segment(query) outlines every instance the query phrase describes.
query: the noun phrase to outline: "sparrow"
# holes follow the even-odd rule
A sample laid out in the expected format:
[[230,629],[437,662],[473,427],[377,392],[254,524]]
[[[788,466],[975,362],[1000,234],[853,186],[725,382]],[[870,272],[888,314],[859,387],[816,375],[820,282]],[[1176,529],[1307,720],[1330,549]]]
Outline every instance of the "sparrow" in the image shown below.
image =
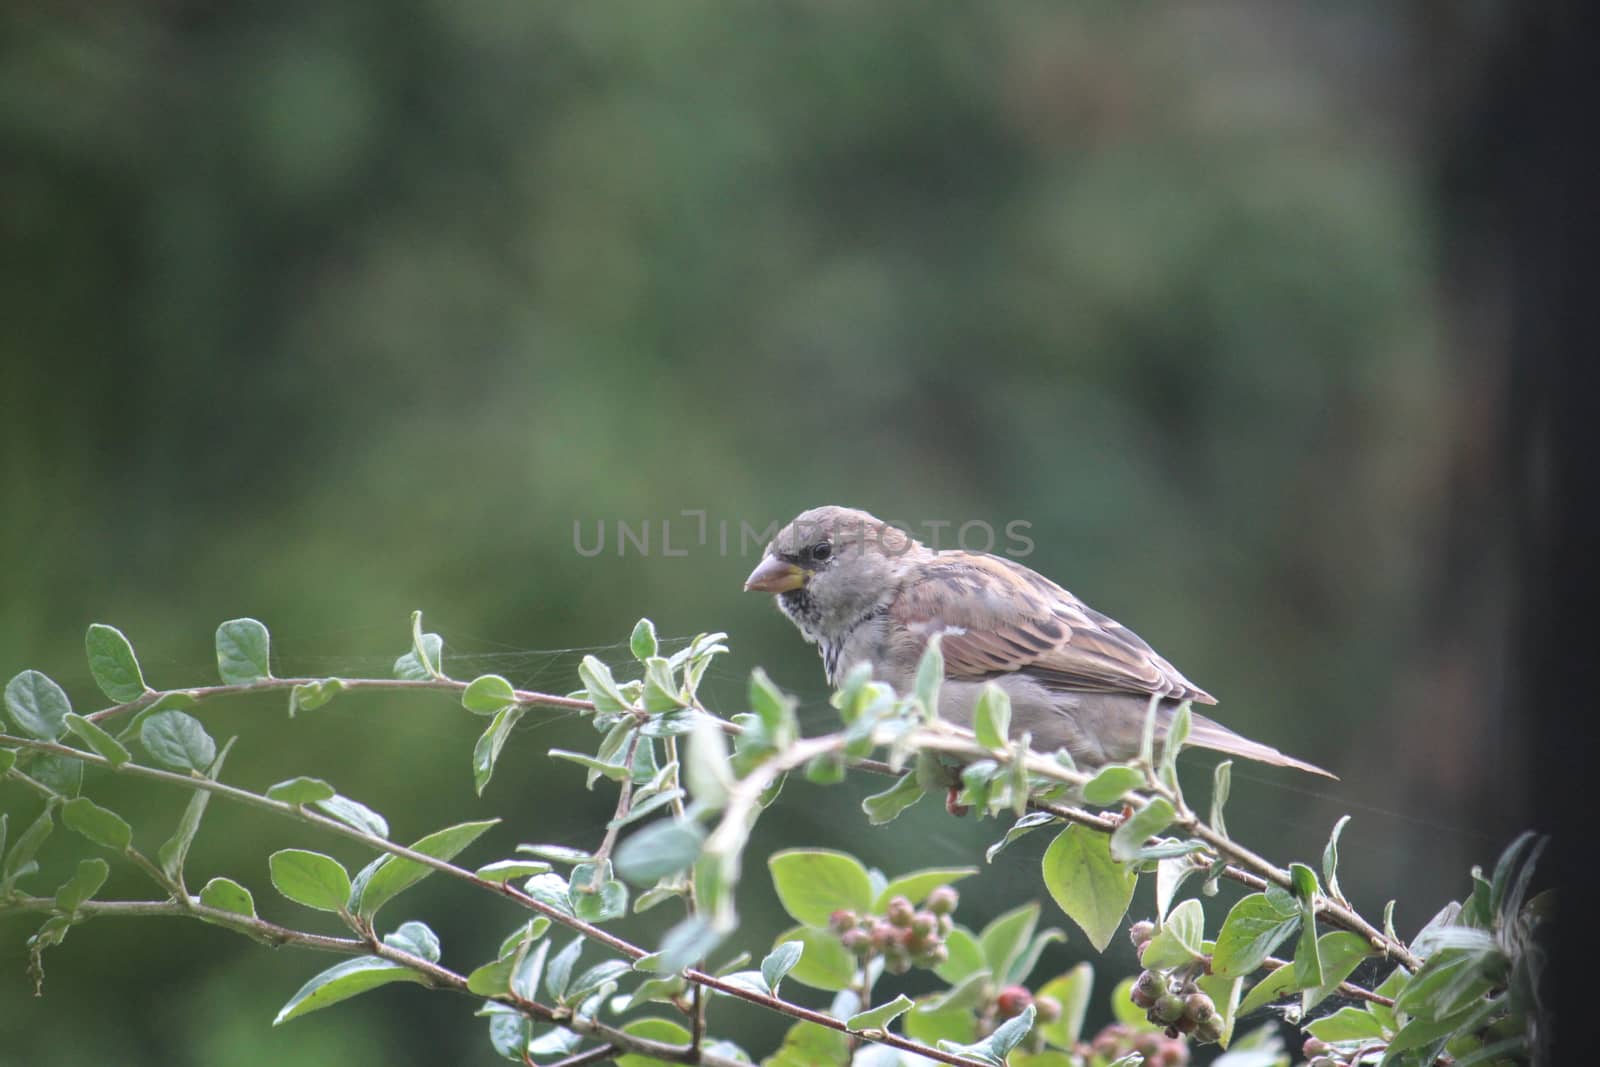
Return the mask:
[[[941,719],[970,728],[978,696],[987,682],[997,684],[1011,698],[1013,732],[1029,732],[1033,749],[1047,753],[1064,748],[1080,766],[1131,760],[1139,752],[1151,697],[1160,697],[1156,736],[1161,739],[1182,701],[1214,706],[1215,698],[1189,680],[1136,634],[1037,572],[1013,560],[980,552],[929,549],[904,531],[857,509],[826,506],[805,511],[777,533],[745,583],[744,590],[775,594],[777,606],[819,650],[829,683],[836,686],[857,663],[869,663],[874,679],[910,693],[919,662],[932,636],[940,634],[945,673],[937,710]],[[1267,764],[1335,778],[1326,770],[1249,739],[1204,716],[1193,713],[1188,743]]]

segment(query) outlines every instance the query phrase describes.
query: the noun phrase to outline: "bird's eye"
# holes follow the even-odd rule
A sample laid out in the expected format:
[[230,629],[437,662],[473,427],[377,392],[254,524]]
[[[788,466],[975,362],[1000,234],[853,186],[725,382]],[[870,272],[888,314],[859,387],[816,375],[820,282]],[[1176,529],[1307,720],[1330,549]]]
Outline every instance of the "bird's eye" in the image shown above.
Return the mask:
[[818,561],[825,561],[831,557],[833,548],[830,542],[822,541],[813,547],[811,553],[813,558]]

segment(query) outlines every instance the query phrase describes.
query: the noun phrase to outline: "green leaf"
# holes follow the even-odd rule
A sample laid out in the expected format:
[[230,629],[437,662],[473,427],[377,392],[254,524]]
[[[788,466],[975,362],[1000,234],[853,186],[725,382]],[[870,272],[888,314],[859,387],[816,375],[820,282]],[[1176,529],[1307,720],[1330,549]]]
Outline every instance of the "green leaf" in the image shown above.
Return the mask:
[[1009,984],[1008,975],[1013,964],[1023,953],[1037,925],[1041,910],[1038,902],[1030,902],[994,918],[977,936],[987,967],[1000,983]]
[[1021,1014],[1003,1023],[986,1039],[975,1044],[963,1046],[941,1041],[938,1047],[943,1051],[974,1058],[999,1067],[1004,1067],[1007,1055],[1022,1041],[1032,1027],[1036,1014],[1036,1008],[1030,1004]]
[[88,627],[85,642],[90,671],[97,685],[109,699],[122,703],[133,701],[144,694],[147,690],[135,653],[128,639],[117,628],[96,622]]
[[899,994],[894,1000],[862,1012],[850,1016],[846,1021],[846,1025],[850,1030],[858,1032],[887,1031],[888,1024],[912,1008],[914,1002],[904,994]]
[[987,971],[982,949],[975,934],[964,926],[956,925],[944,936],[949,958],[934,968],[934,973],[945,982],[955,985],[965,980],[978,971]]
[[273,886],[287,898],[311,908],[331,912],[339,912],[346,906],[351,890],[350,877],[344,867],[330,856],[311,851],[298,849],[286,849],[273,853],[269,858],[269,868]]
[[1215,767],[1214,772],[1213,793],[1210,814],[1210,824],[1217,832],[1225,837],[1227,833],[1224,821],[1224,809],[1229,796],[1231,780],[1232,760],[1224,760]]
[[45,674],[36,670],[24,670],[9,681],[4,690],[4,704],[20,731],[30,737],[48,741],[58,740],[66,730],[65,717],[73,709],[64,690]]
[[444,678],[442,670],[442,638],[437,633],[425,633],[422,629],[422,611],[412,611],[412,650],[398,658],[394,663],[393,672],[397,679],[421,681]]
[[1437,1020],[1456,1013],[1480,997],[1491,985],[1489,965],[1497,956],[1493,949],[1466,949],[1446,948],[1433,953],[1396,998],[1396,1011],[1418,1018]]
[[0,887],[10,887],[16,880],[37,869],[34,858],[54,828],[55,804],[47,803],[44,809],[20,836],[0,867]]
[[995,683],[989,682],[983,685],[974,709],[973,728],[979,744],[988,749],[1005,749],[1008,744],[1012,710],[1009,695]]
[[1296,932],[1301,922],[1301,914],[1298,908],[1291,910],[1282,909],[1263,893],[1255,893],[1242,898],[1231,909],[1218,935],[1213,955],[1212,973],[1226,977],[1242,977],[1256,970],[1278,945]]
[[1295,980],[1300,989],[1320,986],[1324,980],[1322,964],[1316,932],[1314,904],[1312,898],[1304,898],[1302,902],[1302,920],[1299,937],[1293,964],[1295,971]]
[[[158,849],[157,858],[165,875],[181,884],[182,872],[188,852],[210,801],[211,793],[207,790],[195,790],[188,803],[172,836]],[[230,739],[207,770],[206,777],[212,780],[217,779],[235,739]]]
[[1156,889],[1157,921],[1164,918],[1183,883],[1197,871],[1191,856],[1185,855],[1158,860],[1156,872]]
[[85,797],[77,797],[66,802],[62,807],[62,820],[64,825],[96,843],[117,851],[125,851],[131,843],[131,826],[114,812],[102,807]]
[[236,882],[225,877],[215,877],[208,881],[199,894],[200,902],[204,905],[248,917],[254,917],[255,913],[252,896],[248,889]]
[[895,896],[904,896],[914,904],[921,904],[932,891],[940,886],[954,883],[977,874],[979,868],[971,867],[933,868],[913,871],[892,880],[876,895],[872,910],[880,913]]
[[524,714],[525,708],[511,702],[495,712],[489,725],[480,736],[474,747],[472,763],[476,793],[481,796],[491,778],[502,750],[511,732]]
[[1191,701],[1185,700],[1179,705],[1168,728],[1161,755],[1158,768],[1161,778],[1171,784],[1176,782],[1176,758],[1190,736],[1192,721]]
[[266,796],[270,799],[293,805],[305,805],[332,798],[336,795],[336,790],[327,782],[317,778],[301,776],[273,784],[266,791]]
[[300,711],[312,711],[324,706],[345,689],[345,683],[341,678],[333,677],[300,684],[293,686],[290,691],[288,710],[291,719]]
[[641,618],[636,624],[630,637],[630,650],[636,659],[642,663],[648,659],[658,655],[659,647],[655,626],[649,618]]
[[1145,774],[1138,768],[1124,764],[1110,764],[1102,768],[1082,789],[1085,802],[1102,807],[1118,804],[1126,793],[1145,784]]
[[438,962],[441,952],[440,944],[437,935],[425,924],[419,921],[412,920],[403,923],[394,931],[383,938],[384,944],[390,947],[414,955],[432,962]]
[[[976,1018],[970,1010],[962,1008],[934,1008],[935,997],[924,997],[919,1000],[916,1007],[904,1017],[903,1027],[906,1037],[935,1047],[939,1041],[949,1041],[961,1044],[968,1044],[976,1041]],[[810,1067],[809,1061],[795,1067]]]
[[70,914],[85,902],[93,898],[104,883],[109,874],[109,865],[101,858],[80,859],[74,874],[55,893],[55,905],[61,911]]
[[647,659],[642,697],[643,706],[648,713],[657,714],[676,710],[686,705],[666,658],[657,656]]
[[374,956],[363,956],[336,964],[312,978],[295,993],[274,1018],[274,1026],[347,999],[382,985],[398,981],[408,981],[426,985],[428,980],[420,973],[402,965]]
[[1382,1030],[1376,1018],[1367,1012],[1355,1007],[1345,1007],[1332,1014],[1313,1021],[1306,1025],[1305,1029],[1319,1039],[1329,1042],[1374,1040],[1382,1038]]
[[785,693],[771,681],[764,670],[758,667],[752,671],[748,689],[749,700],[752,708],[773,744],[780,747],[792,739],[798,732],[798,724],[795,718],[796,700]]
[[269,658],[269,636],[267,628],[260,622],[251,618],[241,618],[225,622],[218,627],[215,638],[215,647],[219,673],[223,683],[231,685],[248,684],[271,677]]
[[[391,855],[376,867],[361,895],[358,911],[363,918],[370,920],[384,904],[431,873],[433,868],[403,857]],[[411,850],[448,862],[500,820],[492,819],[460,824],[434,832],[412,844]]]
[[1039,1023],[1039,1031],[1048,1043],[1062,1049],[1071,1049],[1079,1040],[1093,984],[1093,968],[1087,961],[1079,963],[1066,973],[1050,981],[1038,990],[1038,996],[1054,998],[1062,1007],[1062,1013],[1056,1021]]
[[1168,969],[1189,963],[1203,956],[1204,918],[1202,906],[1198,900],[1190,899],[1180,904],[1166,919],[1140,956],[1140,962],[1146,968]]
[[1046,812],[1035,811],[1024,815],[1015,822],[1002,839],[991,845],[985,852],[986,862],[992,863],[997,855],[1016,840],[1035,829],[1056,821],[1054,816]]
[[1349,931],[1333,931],[1319,937],[1319,955],[1322,966],[1322,982],[1314,988],[1306,989],[1302,997],[1302,1014],[1306,1013],[1333,993],[1342,982],[1373,952],[1365,938]]
[[726,802],[727,793],[733,784],[727,743],[722,731],[713,718],[703,715],[696,715],[689,736],[684,766],[685,781],[691,796],[696,803],[709,810],[720,809]]
[[1300,863],[1290,863],[1289,870],[1295,896],[1302,902],[1313,902],[1318,890],[1318,886],[1315,874],[1307,865]]
[[616,852],[615,863],[618,874],[633,884],[642,886],[652,884],[661,878],[685,869],[692,865],[698,857],[706,832],[694,821],[663,820],[652,824],[635,833],[622,843]]
[[540,861],[508,859],[491,863],[478,868],[474,874],[479,878],[497,884],[502,884],[515,878],[528,877],[549,872],[551,868],[550,864]]
[[216,758],[216,744],[198,720],[184,712],[169,710],[157,712],[144,719],[140,729],[140,742],[155,761],[171,769],[183,771],[204,771]]
[[785,910],[798,921],[814,927],[826,927],[833,910],[849,910],[861,914],[871,910],[875,895],[866,868],[853,856],[838,851],[794,849],[773,854],[768,861],[774,887]]
[[1110,854],[1120,862],[1129,862],[1138,858],[1146,840],[1162,831],[1174,821],[1176,814],[1172,804],[1163,797],[1154,797],[1139,808],[1116,829],[1110,838]]
[[90,720],[69,711],[64,717],[64,721],[69,730],[83,740],[97,754],[108,761],[114,767],[119,767],[131,758],[129,751],[112,735]]
[[573,879],[569,889],[569,898],[576,917],[590,923],[604,923],[626,915],[628,904],[628,889],[623,883],[609,877],[609,864],[607,874],[601,878],[598,888],[593,888],[594,882],[588,877],[580,876],[580,870],[575,870]]
[[514,688],[508,680],[496,674],[487,674],[474,679],[463,692],[462,703],[464,708],[473,713],[483,715],[492,715],[517,702]]
[[865,797],[860,804],[871,825],[883,825],[891,822],[925,796],[925,790],[917,780],[916,775],[908,773],[897,779],[887,790]]
[[313,805],[331,817],[361,832],[380,838],[388,838],[389,828],[383,816],[361,803],[342,795],[336,795],[330,798],[314,800]]
[[[763,1067],[846,1067],[851,1058],[850,1039],[843,1033],[808,1022],[801,1021],[789,1029],[782,1045],[774,1055],[763,1061]],[[642,1064],[626,1064],[622,1067],[646,1067]]]
[[545,987],[550,996],[559,1002],[565,998],[575,968],[584,946],[583,938],[579,936],[574,938],[551,959],[545,973]]
[[[630,1021],[622,1027],[623,1031],[633,1036],[679,1046],[688,1045],[691,1037],[688,1031],[676,1023],[662,1018],[648,1017]],[[617,1067],[674,1067],[671,1061],[666,1061],[636,1053],[628,1053],[616,1057]]]
[[81,759],[52,752],[39,753],[28,768],[28,773],[37,781],[49,787],[62,796],[69,797],[77,796],[81,791],[85,765]]
[[769,991],[777,995],[781,981],[796,965],[803,956],[804,944],[801,940],[781,941],[761,962],[761,975]]
[[595,705],[598,712],[612,714],[630,710],[630,706],[614,680],[610,667],[594,656],[587,654],[580,663],[579,674],[586,688],[588,697]]
[[[602,776],[614,782],[621,782],[630,778],[630,768],[624,763],[607,761],[585,753],[554,748],[548,750],[548,756],[581,766],[593,772],[590,777],[591,786],[596,776]],[[483,738],[488,738],[493,726],[485,733]],[[478,746],[482,747],[484,742],[481,738]],[[519,713],[520,709],[507,709]]]
[[790,942],[799,942],[803,947],[803,952],[789,973],[794,980],[810,987],[835,992],[849,988],[856,977],[859,968],[855,959],[840,943],[838,937],[830,931],[803,926],[793,928],[779,935],[774,949]]
[[1352,817],[1346,813],[1339,819],[1334,826],[1324,850],[1322,860],[1323,879],[1327,887],[1329,896],[1336,900],[1344,900],[1337,879],[1338,851],[1338,843],[1341,833]]
[[1229,1048],[1238,1015],[1237,1009],[1244,980],[1237,978],[1231,979],[1213,975],[1202,975],[1196,978],[1196,984],[1200,991],[1211,997],[1223,1024],[1223,1029],[1218,1042],[1223,1049]]
[[1064,829],[1046,850],[1042,863],[1042,873],[1047,890],[1058,905],[1083,931],[1097,950],[1103,952],[1116,932],[1132,898],[1138,877],[1135,870],[1111,858],[1108,835],[1077,825],[1071,825]]

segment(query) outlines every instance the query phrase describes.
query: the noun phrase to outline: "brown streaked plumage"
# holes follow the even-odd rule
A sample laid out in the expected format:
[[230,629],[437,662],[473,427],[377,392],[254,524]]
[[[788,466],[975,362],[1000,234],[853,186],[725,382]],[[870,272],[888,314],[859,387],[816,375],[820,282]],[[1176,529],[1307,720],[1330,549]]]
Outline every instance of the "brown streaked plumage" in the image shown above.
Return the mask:
[[[1014,561],[981,553],[932,550],[863,511],[831,506],[805,511],[776,535],[745,589],[776,593],[778,605],[820,651],[829,680],[836,685],[856,662],[869,662],[875,677],[907,692],[930,636],[940,633],[947,680],[941,690],[940,716],[968,726],[979,692],[987,681],[1003,687],[1011,699],[1016,730],[1030,732],[1034,749],[1047,752],[1065,747],[1077,761],[1091,765],[1130,758],[1137,753],[1151,696],[1162,698],[1159,724],[1162,733],[1180,701],[1212,705],[1217,700],[1189,680],[1134,633],[1038,573]],[[1190,743],[1261,762],[1333,777],[1330,772],[1248,739],[1197,713],[1192,720]]]

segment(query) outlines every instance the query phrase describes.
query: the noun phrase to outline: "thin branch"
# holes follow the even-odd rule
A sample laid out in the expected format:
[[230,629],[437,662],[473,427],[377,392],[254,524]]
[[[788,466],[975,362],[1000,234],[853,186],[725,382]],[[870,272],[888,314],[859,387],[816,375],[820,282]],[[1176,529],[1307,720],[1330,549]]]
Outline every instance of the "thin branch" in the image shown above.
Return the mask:
[[592,1049],[588,1050],[549,1064],[544,1067],[585,1067],[585,1065],[602,1063],[615,1058],[620,1051],[615,1045],[605,1044]]
[[[1391,1008],[1395,1005],[1394,999],[1363,988],[1353,983],[1346,981],[1341,983],[1334,989],[1340,995]],[[1291,965],[1290,962],[1276,957],[1268,956],[1263,963],[1263,968],[1270,972],[1275,971],[1282,967]]]

